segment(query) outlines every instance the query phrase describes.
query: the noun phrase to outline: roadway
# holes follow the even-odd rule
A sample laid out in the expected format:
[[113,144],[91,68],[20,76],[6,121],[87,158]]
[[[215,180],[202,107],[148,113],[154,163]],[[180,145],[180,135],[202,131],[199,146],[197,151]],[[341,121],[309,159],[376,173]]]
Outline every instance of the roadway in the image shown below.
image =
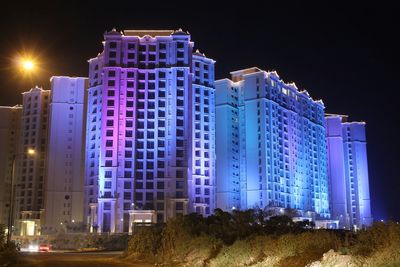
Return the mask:
[[19,258],[22,262],[15,267],[146,267],[155,266],[150,264],[137,262],[129,262],[120,260],[120,256],[123,252],[91,252],[89,253],[53,252],[29,253],[21,252]]

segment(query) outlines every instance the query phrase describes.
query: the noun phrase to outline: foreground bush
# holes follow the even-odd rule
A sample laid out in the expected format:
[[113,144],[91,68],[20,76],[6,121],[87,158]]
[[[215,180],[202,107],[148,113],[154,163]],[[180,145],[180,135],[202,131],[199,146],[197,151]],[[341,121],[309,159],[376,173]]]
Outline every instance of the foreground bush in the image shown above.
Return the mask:
[[54,239],[50,240],[53,249],[70,250],[89,249],[87,248],[106,250],[125,250],[127,247],[128,239],[128,235],[111,235],[103,234],[105,235],[93,234],[88,234],[62,233],[57,235]]
[[363,266],[376,266],[395,267],[400,266],[400,225],[393,222],[386,224],[380,222],[375,224],[367,230],[360,231],[357,236],[354,244],[351,249],[352,254],[358,256],[364,264]]
[[3,225],[0,225],[0,264],[3,266],[8,266],[16,262],[17,260],[17,247],[14,242],[6,243],[5,229]]
[[143,259],[151,261],[154,261],[157,254],[159,250],[161,243],[161,230],[157,228],[153,227],[144,227],[139,230],[137,234],[136,234],[129,240],[128,247],[127,251],[132,252],[128,255],[135,259]]
[[270,244],[274,242],[274,238],[267,236],[256,236],[246,239],[242,240],[238,240],[233,244],[229,246],[224,246],[220,252],[215,258],[210,261],[210,266],[214,267],[225,266],[249,266],[255,264],[264,260],[267,256],[265,253],[265,246]]
[[366,230],[355,233],[345,231],[313,230],[306,224],[294,224],[289,217],[285,216],[270,217],[266,220],[262,213],[252,211],[227,213],[217,209],[214,215],[204,218],[197,214],[191,214],[172,219],[160,228],[148,228],[140,230],[130,241],[126,255],[138,259],[143,259],[169,266],[225,267],[248,266],[259,267],[263,266],[278,267],[297,267],[310,266],[314,267],[333,266],[386,266],[391,267],[400,266],[400,225],[393,223],[386,224],[379,223]]

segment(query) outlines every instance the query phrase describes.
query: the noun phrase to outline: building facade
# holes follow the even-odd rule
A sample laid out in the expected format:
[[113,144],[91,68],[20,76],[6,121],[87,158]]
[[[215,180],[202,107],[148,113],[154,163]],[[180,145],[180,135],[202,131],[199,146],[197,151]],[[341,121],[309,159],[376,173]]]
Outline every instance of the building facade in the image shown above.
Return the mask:
[[254,67],[242,70],[231,72],[232,78],[215,81],[216,93],[216,128],[217,180],[217,206],[225,211],[237,208],[244,209],[256,207],[264,208],[269,207],[293,208],[303,212],[309,212],[316,213],[325,218],[330,216],[328,193],[327,160],[325,133],[324,108],[322,101],[314,101],[306,91],[299,91],[294,84],[285,84],[275,72],[266,72]]
[[8,225],[12,187],[11,185],[12,173],[14,158],[18,152],[19,141],[21,122],[22,106],[16,106],[11,107],[5,106],[0,106],[0,146],[1,150],[0,157],[0,224],[4,225]]
[[45,192],[45,216],[44,225],[42,228],[43,232],[51,233],[58,230],[62,230],[70,224],[77,224],[83,222],[84,185],[84,157],[86,122],[86,106],[87,100],[86,96],[87,82],[87,78],[77,78],[56,76],[51,78],[51,86],[49,108],[49,117],[48,138],[47,165]]
[[371,225],[373,220],[371,215],[369,185],[368,166],[366,145],[365,122],[347,122],[347,116],[330,114],[326,117],[327,133],[326,131],[328,150],[328,159],[330,187],[331,192],[330,197],[332,212],[332,218],[340,221],[340,227],[355,228],[355,229]]
[[113,30],[104,34],[104,51],[89,61],[89,81],[86,138],[85,184],[85,217],[91,231],[104,232],[130,232],[134,222],[162,222],[174,216],[194,211],[208,216],[215,208],[215,144],[214,61],[197,52],[193,52],[193,44],[188,33],[181,31],[164,30],[160,31],[130,31],[118,32]]
[[[44,200],[44,191],[46,171],[48,118],[49,110],[49,103],[50,91],[35,87],[29,91],[22,93],[23,99],[22,120],[19,152],[17,158],[16,199],[15,212],[20,235],[39,235],[41,232],[41,227],[43,218]],[[34,151],[30,154],[26,151]]]

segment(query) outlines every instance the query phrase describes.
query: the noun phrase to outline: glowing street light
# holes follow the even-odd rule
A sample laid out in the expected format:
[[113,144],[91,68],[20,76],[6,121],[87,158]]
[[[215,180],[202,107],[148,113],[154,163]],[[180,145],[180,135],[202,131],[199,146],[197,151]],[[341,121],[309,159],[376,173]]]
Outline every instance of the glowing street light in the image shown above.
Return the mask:
[[30,148],[27,150],[27,153],[30,155],[35,155],[36,151],[34,149]]
[[32,61],[28,60],[27,60],[23,62],[23,67],[25,70],[29,70],[29,71],[33,69],[34,67],[34,63]]
[[21,58],[20,61],[20,66],[23,71],[28,72],[32,72],[35,68],[36,64],[35,63],[32,59],[28,58]]

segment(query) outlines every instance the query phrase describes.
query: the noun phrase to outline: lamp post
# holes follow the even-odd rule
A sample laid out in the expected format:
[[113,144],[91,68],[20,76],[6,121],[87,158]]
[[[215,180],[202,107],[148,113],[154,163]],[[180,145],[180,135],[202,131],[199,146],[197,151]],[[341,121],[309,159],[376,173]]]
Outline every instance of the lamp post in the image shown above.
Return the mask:
[[[19,154],[14,154],[13,157],[12,165],[11,184],[10,203],[9,207],[8,222],[7,242],[7,244],[9,244],[11,240],[12,234],[12,229],[14,212],[14,208],[15,188],[15,168],[17,156]],[[26,154],[31,155],[31,156],[35,154],[35,150],[33,149],[28,149]],[[22,153],[20,154],[24,154],[26,153]]]

